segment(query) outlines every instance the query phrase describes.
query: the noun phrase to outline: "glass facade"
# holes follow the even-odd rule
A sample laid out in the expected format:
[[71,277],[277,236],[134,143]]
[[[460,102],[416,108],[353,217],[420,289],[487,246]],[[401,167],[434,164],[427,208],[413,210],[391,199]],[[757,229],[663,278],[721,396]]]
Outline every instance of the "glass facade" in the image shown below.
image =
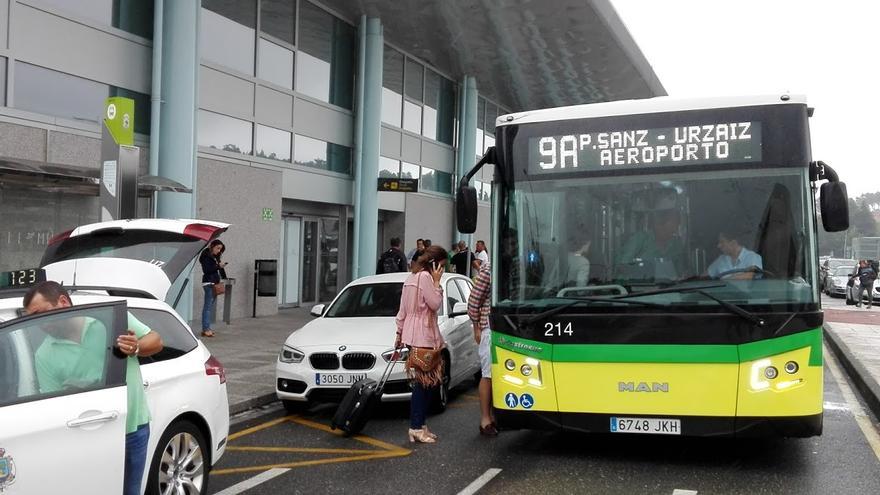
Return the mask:
[[297,54],[296,87],[297,91],[322,101],[351,110],[353,102],[355,59],[355,28],[306,1],[301,1],[300,6],[300,27]]
[[350,175],[351,174],[352,148],[296,134],[294,145],[294,164]]
[[428,69],[426,71],[423,122],[422,134],[426,137],[449,145],[453,145],[455,126],[456,90],[453,82]]
[[384,47],[383,64],[383,80],[381,121],[387,124],[397,127],[401,127],[401,122],[403,95],[403,78],[404,58],[403,54],[387,46]]
[[379,178],[400,178],[400,163],[399,161],[388,157],[380,156],[378,170],[378,174]]
[[291,150],[292,134],[289,132],[258,124],[256,136],[256,156],[263,158],[288,162],[291,162]]
[[104,25],[111,26],[148,39],[152,39],[153,25],[153,0],[78,0],[74,3],[69,0],[41,0],[41,2],[62,14],[69,13]]
[[203,9],[201,13],[200,45],[201,57],[207,61],[221,65],[249,75],[254,75],[255,36],[256,16],[256,0],[231,1],[217,0],[202,0]]
[[260,0],[260,28],[261,32],[272,36],[291,45],[295,44],[295,10],[296,2],[293,0]]
[[110,96],[124,96],[135,100],[135,131],[141,133],[150,133],[150,96],[144,94],[33,65],[17,61],[15,67],[15,107],[23,110],[75,120],[101,123],[105,99]]
[[252,123],[217,113],[200,110],[198,117],[198,145],[224,151],[249,155],[252,151]]
[[421,178],[419,187],[420,191],[428,191],[446,194],[452,194],[452,174],[425,167],[421,167]]
[[258,77],[262,79],[287,89],[293,89],[294,59],[294,52],[287,48],[281,46],[268,40],[260,38],[259,43],[259,64]]

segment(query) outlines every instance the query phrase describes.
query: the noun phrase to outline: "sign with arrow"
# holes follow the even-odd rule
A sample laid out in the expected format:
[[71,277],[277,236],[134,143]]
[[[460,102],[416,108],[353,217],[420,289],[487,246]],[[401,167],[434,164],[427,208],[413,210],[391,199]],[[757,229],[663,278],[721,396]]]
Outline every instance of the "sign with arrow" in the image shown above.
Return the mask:
[[395,192],[418,192],[418,179],[388,178],[378,178],[378,191]]

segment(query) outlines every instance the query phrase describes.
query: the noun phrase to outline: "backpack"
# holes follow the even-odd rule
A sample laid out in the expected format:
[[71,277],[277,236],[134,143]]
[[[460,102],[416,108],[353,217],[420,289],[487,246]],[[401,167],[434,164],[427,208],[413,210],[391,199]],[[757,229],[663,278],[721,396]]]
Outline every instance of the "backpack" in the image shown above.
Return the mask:
[[390,249],[381,255],[380,260],[381,273],[393,273],[399,271],[399,266],[397,253],[392,249]]

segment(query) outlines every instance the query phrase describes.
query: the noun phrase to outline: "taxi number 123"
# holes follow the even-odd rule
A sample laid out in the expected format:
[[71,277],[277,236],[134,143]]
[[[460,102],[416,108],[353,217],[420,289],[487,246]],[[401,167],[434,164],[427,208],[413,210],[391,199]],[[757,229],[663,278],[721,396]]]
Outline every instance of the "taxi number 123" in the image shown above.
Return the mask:
[[552,323],[554,322],[547,322],[544,324],[545,334],[543,334],[547,337],[560,337],[564,335],[573,336],[572,322],[563,323],[561,322]]

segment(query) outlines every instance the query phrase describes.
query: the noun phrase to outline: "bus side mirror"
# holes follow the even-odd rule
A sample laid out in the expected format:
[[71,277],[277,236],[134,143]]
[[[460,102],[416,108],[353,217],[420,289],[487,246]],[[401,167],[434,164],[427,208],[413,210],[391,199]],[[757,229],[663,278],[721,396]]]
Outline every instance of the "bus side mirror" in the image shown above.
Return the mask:
[[849,227],[848,198],[845,184],[841,182],[826,182],[820,186],[820,209],[823,227],[828,232],[846,231]]
[[476,189],[468,184],[464,178],[459,185],[456,195],[456,211],[457,227],[459,232],[465,234],[475,233],[477,221],[477,198]]

